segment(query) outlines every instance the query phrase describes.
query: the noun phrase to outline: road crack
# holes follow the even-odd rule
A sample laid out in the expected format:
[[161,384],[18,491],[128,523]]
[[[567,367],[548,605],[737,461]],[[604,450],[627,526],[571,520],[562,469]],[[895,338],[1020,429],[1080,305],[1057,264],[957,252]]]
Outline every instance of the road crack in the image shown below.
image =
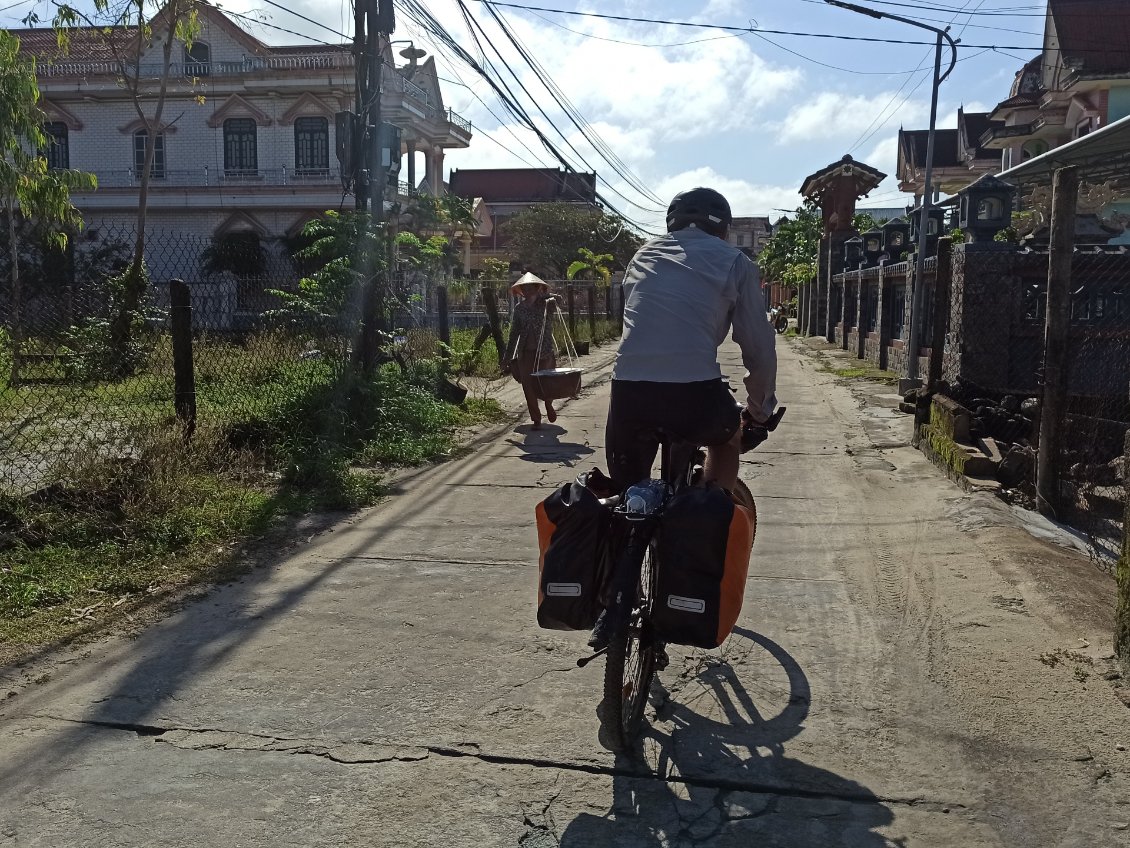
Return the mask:
[[475,742],[453,745],[426,745],[385,741],[330,742],[216,728],[187,728],[105,720],[75,719],[39,714],[26,717],[76,724],[129,733],[152,740],[152,744],[166,744],[187,750],[240,751],[315,756],[343,765],[362,765],[392,762],[419,762],[430,758],[471,759],[490,764],[520,766],[616,778],[647,780],[689,787],[774,797],[844,802],[853,804],[897,806],[951,813],[967,810],[966,805],[917,797],[878,796],[871,793],[812,789],[748,780],[655,773],[643,766],[632,768],[528,756],[484,753]]

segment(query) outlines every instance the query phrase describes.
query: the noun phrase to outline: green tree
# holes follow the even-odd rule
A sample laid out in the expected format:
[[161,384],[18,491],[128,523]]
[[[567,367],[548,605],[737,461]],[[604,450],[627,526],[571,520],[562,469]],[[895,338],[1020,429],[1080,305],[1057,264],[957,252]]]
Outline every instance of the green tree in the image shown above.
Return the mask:
[[757,260],[763,276],[767,282],[796,286],[805,284],[815,277],[817,259],[822,228],[822,218],[818,207],[807,200],[804,205],[796,209],[794,218],[778,222],[771,237],[764,247]]
[[18,354],[23,342],[20,250],[17,215],[47,226],[50,242],[59,247],[65,246],[67,237],[64,228],[81,226],[82,221],[69,196],[71,190],[94,189],[97,180],[91,175],[79,171],[48,171],[46,159],[39,153],[49,142],[42,129],[43,116],[37,105],[40,94],[36,80],[34,59],[20,55],[18,39],[5,30],[0,30],[0,210],[7,222],[10,283],[10,306],[11,378],[13,382],[19,379],[20,358]]
[[588,206],[566,203],[547,203],[533,206],[503,223],[502,228],[517,261],[544,276],[563,278],[582,247],[595,253],[609,251],[616,267],[625,267],[643,240],[625,225],[621,219]]
[[607,264],[613,260],[612,254],[606,253],[597,254],[587,248],[581,247],[578,251],[580,258],[571,263],[567,270],[567,279],[572,280],[579,274],[591,275],[604,286],[608,285],[611,279],[611,270]]
[[[359,212],[339,213],[332,210],[306,224],[301,233],[304,244],[294,255],[310,272],[299,281],[298,291],[268,290],[282,301],[282,307],[267,314],[270,318],[303,329],[315,329],[341,337],[351,337],[356,334],[361,293],[374,282],[383,288],[385,248],[382,234],[374,229],[368,214]],[[382,304],[387,293],[381,290]]]
[[510,262],[493,257],[486,257],[481,261],[482,269],[482,278],[485,281],[500,282],[508,282],[510,275]]
[[[93,0],[93,11],[89,13],[66,3],[58,4],[54,23],[60,52],[68,53],[71,33],[81,26],[87,28],[86,37],[97,37],[116,66],[119,83],[129,94],[139,120],[146,133],[143,163],[139,177],[137,224],[133,256],[129,268],[116,280],[114,314],[111,319],[110,335],[120,376],[128,376],[135,367],[133,336],[143,325],[142,312],[150,281],[144,265],[144,255],[148,200],[157,136],[165,130],[162,121],[168,94],[174,44],[182,43],[189,48],[201,29],[198,17],[199,0],[166,0],[158,5],[154,0]],[[155,88],[152,73],[143,69],[142,60],[153,45],[155,35],[159,37],[161,62]]]
[[[777,223],[772,236],[763,249],[757,260],[763,277],[767,282],[778,283],[791,287],[805,285],[816,277],[820,242],[823,231],[822,215],[819,206],[809,199],[795,210],[794,217]],[[859,232],[876,227],[876,221],[866,212],[857,212],[853,217],[853,227]]]

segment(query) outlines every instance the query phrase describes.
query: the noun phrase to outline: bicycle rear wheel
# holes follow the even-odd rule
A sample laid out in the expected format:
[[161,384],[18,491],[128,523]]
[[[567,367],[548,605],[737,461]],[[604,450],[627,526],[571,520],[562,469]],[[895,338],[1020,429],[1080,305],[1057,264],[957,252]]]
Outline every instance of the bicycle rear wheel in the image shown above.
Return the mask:
[[755,531],[757,523],[757,514],[755,501],[752,493],[744,481],[738,479],[732,494],[736,502],[750,511]]
[[609,741],[614,751],[621,752],[631,747],[641,725],[656,667],[655,656],[656,644],[648,618],[655,585],[655,562],[653,556],[653,546],[649,544],[644,554],[637,593],[637,606],[633,611],[626,631],[613,638],[607,651],[604,681],[604,713],[602,718],[609,733]]

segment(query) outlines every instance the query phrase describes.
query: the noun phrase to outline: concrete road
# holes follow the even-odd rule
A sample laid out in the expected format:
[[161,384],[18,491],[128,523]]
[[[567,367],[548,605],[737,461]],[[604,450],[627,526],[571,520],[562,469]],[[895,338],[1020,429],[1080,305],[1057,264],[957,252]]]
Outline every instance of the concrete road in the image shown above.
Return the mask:
[[[1112,581],[1082,557],[1031,537],[1008,510],[984,496],[965,495],[908,446],[909,420],[888,411],[894,399],[841,384],[796,342],[781,341],[781,398],[790,410],[777,436],[743,462],[743,474],[758,498],[761,520],[740,627],[721,651],[677,651],[654,691],[641,751],[616,759],[596,742],[601,663],[577,670],[584,636],[538,630],[533,620],[536,551],[532,508],[548,489],[601,460],[606,368],[582,398],[567,405],[557,428],[507,431],[466,458],[412,478],[402,493],[131,639],[111,640],[59,661],[48,677],[0,703],[0,846],[568,846],[964,846],[1112,846],[1130,844],[1127,713],[1109,662]],[[725,348],[725,365],[737,371],[736,351]]]

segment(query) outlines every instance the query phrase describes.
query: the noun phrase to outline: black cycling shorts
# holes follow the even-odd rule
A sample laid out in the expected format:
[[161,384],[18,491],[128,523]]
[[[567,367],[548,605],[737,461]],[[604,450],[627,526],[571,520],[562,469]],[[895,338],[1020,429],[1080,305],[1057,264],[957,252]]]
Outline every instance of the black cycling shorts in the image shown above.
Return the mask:
[[740,411],[735,397],[722,379],[687,383],[612,380],[611,399],[606,429],[606,452],[609,474],[621,489],[650,476],[659,445],[656,430],[660,428],[675,438],[702,446],[720,445],[729,441],[740,426]]

